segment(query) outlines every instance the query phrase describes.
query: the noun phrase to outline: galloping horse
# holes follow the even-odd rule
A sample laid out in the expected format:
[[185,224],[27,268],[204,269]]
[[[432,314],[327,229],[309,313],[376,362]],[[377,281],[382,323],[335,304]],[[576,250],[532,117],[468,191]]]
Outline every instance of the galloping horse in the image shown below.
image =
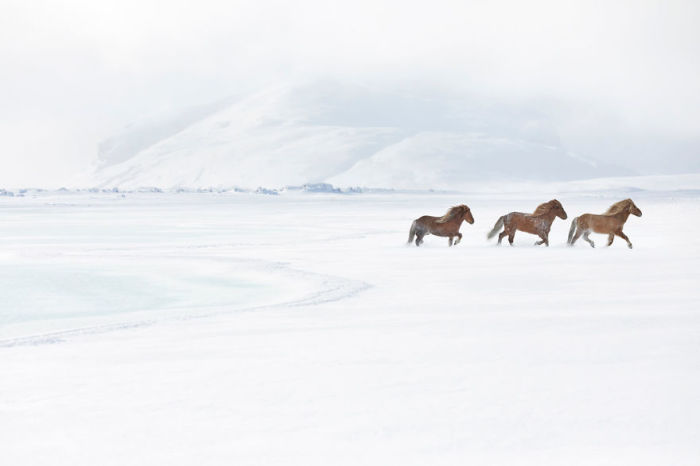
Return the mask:
[[537,235],[542,239],[534,244],[539,245],[544,244],[549,247],[548,236],[552,224],[556,216],[566,220],[567,215],[559,201],[554,199],[538,206],[535,211],[531,214],[516,212],[512,212],[499,218],[494,227],[487,235],[488,239],[494,237],[499,230],[504,227],[498,238],[498,245],[507,234],[510,245],[512,246],[516,230],[518,230]]
[[584,214],[573,219],[568,236],[568,244],[572,247],[582,234],[584,238],[592,247],[596,247],[594,243],[589,237],[590,232],[608,234],[608,246],[612,245],[615,234],[626,241],[630,250],[633,246],[629,239],[622,231],[624,225],[630,214],[640,217],[642,216],[642,212],[634,203],[631,199],[626,199],[613,204],[603,215],[589,214]]
[[462,238],[462,234],[458,232],[463,220],[470,224],[474,224],[474,219],[468,206],[464,205],[459,205],[450,208],[442,217],[424,216],[414,220],[410,228],[408,244],[412,243],[415,237],[415,242],[416,246],[420,246],[423,242],[424,236],[428,234],[444,237],[449,237],[449,246],[453,246],[453,237],[458,237],[454,244],[458,244]]

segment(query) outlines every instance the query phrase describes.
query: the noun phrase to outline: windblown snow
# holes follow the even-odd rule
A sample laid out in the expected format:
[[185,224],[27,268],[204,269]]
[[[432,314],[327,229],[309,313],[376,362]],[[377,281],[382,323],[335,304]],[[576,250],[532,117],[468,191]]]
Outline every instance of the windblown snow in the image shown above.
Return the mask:
[[552,118],[513,104],[486,102],[473,98],[431,94],[416,90],[387,91],[328,82],[296,86],[289,85],[273,87],[254,94],[146,118],[132,124],[121,133],[104,141],[100,147],[100,167],[96,175],[98,187],[136,188],[144,186],[196,188],[214,186],[254,188],[261,186],[272,188],[309,183],[328,182],[344,187],[351,186],[416,189],[456,189],[478,180],[566,180],[630,174],[629,170],[571,152],[562,142]]
[[[675,180],[648,178],[592,181],[588,186],[563,184],[549,191],[431,194],[320,194],[287,190],[277,196],[238,192],[184,193],[30,191],[0,197],[0,368],[0,459],[7,465],[299,464],[506,465],[696,465],[700,454],[700,290],[699,187],[697,175]],[[517,232],[514,246],[496,246],[484,237],[499,216],[510,211],[532,211],[539,203],[557,197],[571,218],[586,212],[603,212],[611,203],[632,195],[644,216],[630,218],[624,228],[636,248],[630,251],[619,239],[608,249],[602,236],[592,235],[600,247],[565,247],[569,221],[554,220],[549,248],[532,246],[536,237]],[[405,246],[411,220],[425,214],[440,215],[452,204],[469,204],[476,223],[462,226],[463,241],[450,249],[445,238],[427,236],[423,247]]]

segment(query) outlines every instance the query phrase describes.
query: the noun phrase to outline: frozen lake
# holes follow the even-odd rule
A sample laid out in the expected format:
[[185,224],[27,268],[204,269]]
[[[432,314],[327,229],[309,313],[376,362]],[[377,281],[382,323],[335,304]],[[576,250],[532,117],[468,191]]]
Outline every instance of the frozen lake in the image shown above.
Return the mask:
[[284,293],[284,285],[261,278],[255,282],[254,274],[246,274],[239,264],[226,264],[210,260],[184,260],[169,258],[147,259],[104,258],[98,261],[81,257],[11,262],[6,260],[0,275],[2,286],[3,306],[0,315],[0,337],[94,325],[121,322],[131,319],[153,319],[177,316],[194,316],[198,313],[215,312],[223,308],[239,308],[268,302],[273,297]]
[[[549,248],[532,246],[536,238],[519,232],[513,248],[484,239],[498,217],[512,210],[531,211],[554,193],[340,195],[288,193],[278,196],[231,193],[186,194],[52,193],[0,199],[0,433],[3,464],[428,464],[657,464],[695,465],[700,457],[700,270],[700,197],[696,191],[580,192],[556,194],[570,218],[553,222]],[[581,241],[573,249],[564,246],[571,218],[586,212],[602,212],[615,201],[631,195],[644,215],[630,218],[624,230],[636,247],[630,251],[619,238],[607,249],[604,236],[594,235],[596,250]],[[463,242],[449,249],[446,239],[428,236],[422,248],[405,246],[411,220],[425,214],[438,215],[460,202],[471,206],[476,223],[462,226]]]

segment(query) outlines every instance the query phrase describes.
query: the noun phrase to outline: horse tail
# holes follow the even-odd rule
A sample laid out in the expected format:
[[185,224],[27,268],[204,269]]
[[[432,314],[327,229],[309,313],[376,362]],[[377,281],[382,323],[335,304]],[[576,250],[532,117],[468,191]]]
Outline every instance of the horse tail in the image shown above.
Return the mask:
[[572,243],[573,237],[576,229],[578,217],[577,217],[572,220],[571,225],[568,236],[568,240],[567,242],[570,246]]
[[416,221],[413,221],[413,222],[410,228],[408,241],[407,244],[411,244],[413,241],[415,237],[416,231]]
[[490,239],[494,237],[500,230],[504,225],[505,216],[501,216],[497,221],[494,226],[492,230],[487,234],[487,238]]

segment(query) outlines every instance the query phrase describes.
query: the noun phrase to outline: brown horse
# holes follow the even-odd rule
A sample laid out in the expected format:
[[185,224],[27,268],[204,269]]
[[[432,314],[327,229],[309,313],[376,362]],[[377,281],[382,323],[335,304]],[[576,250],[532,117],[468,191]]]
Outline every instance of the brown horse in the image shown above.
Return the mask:
[[640,217],[642,216],[642,212],[634,203],[631,199],[626,199],[613,204],[603,215],[589,214],[584,214],[573,219],[568,236],[568,244],[572,247],[582,234],[584,238],[592,247],[596,247],[594,243],[589,237],[590,232],[608,234],[608,246],[612,245],[615,235],[616,235],[627,241],[630,250],[633,246],[629,239],[622,231],[624,225],[630,214]]
[[556,216],[566,220],[567,215],[559,201],[554,199],[538,206],[535,211],[531,214],[516,212],[512,212],[499,218],[494,227],[487,235],[488,239],[493,238],[501,228],[505,229],[499,234],[498,243],[500,246],[503,237],[507,235],[510,244],[512,247],[516,230],[538,235],[542,239],[534,244],[539,245],[544,244],[549,247],[548,236],[552,224]]
[[474,219],[469,207],[465,205],[459,205],[450,208],[442,217],[424,216],[414,220],[410,228],[408,244],[412,243],[415,236],[415,242],[416,246],[420,246],[424,242],[423,238],[428,234],[444,237],[449,237],[449,246],[452,246],[454,237],[458,237],[454,244],[458,244],[462,239],[462,235],[459,230],[463,220],[473,225]]

